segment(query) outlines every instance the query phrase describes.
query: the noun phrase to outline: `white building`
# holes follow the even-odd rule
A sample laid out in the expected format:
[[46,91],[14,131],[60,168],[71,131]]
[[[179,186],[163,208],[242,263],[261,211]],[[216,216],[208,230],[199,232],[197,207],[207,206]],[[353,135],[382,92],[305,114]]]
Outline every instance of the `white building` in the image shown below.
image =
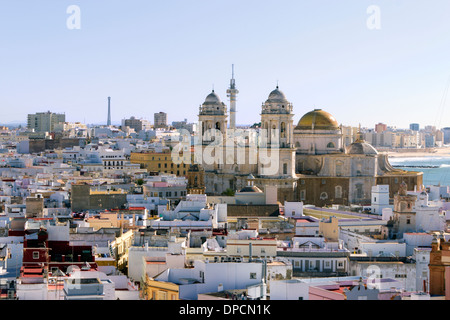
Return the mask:
[[446,231],[446,221],[445,212],[441,212],[441,206],[437,205],[432,205],[428,200],[428,195],[425,191],[419,194],[419,195],[417,200],[415,204],[415,218],[416,226],[415,230],[418,231],[430,232],[431,231]]
[[398,280],[401,284],[402,288],[407,291],[416,291],[416,287],[417,283],[416,278],[416,263],[405,263],[401,261],[377,261],[353,261],[351,264],[351,274],[357,276],[366,277],[370,277],[375,280],[380,279],[381,280],[387,278]]
[[205,229],[212,230],[212,228],[219,228],[224,227],[227,222],[227,204],[216,204],[214,207],[207,204],[207,198],[205,194],[190,194],[186,196],[186,200],[180,201],[174,210],[163,209],[160,219],[149,221],[149,226],[153,228],[174,230],[174,228],[179,230],[200,229]]
[[438,200],[440,200],[445,197],[446,198],[450,197],[450,195],[449,186],[430,186],[429,189],[429,199],[433,201]]
[[284,204],[284,213],[285,217],[298,218],[304,216],[303,211],[303,202],[289,202],[285,201]]
[[179,238],[171,237],[167,247],[149,247],[147,244],[142,247],[133,246],[128,249],[128,277],[135,282],[140,282],[145,274],[147,267],[143,265],[144,258],[148,258],[148,261],[164,261],[168,265],[172,265],[172,261],[176,266],[179,260],[178,258],[173,261],[169,255],[179,255],[184,257],[185,253],[184,247],[186,246],[184,238]]
[[377,185],[372,187],[371,200],[371,212],[375,214],[381,215],[384,208],[393,208],[393,206],[389,205],[389,185]]
[[412,233],[404,233],[403,238],[406,244],[406,252],[407,256],[411,256],[414,254],[414,250],[417,248],[423,248],[427,247],[431,248],[431,244],[433,239],[433,234],[429,233],[421,232],[416,232]]
[[179,285],[179,298],[187,300],[198,300],[198,294],[210,293],[214,293],[226,290],[246,289],[249,287],[263,283],[264,274],[263,271],[263,263],[259,262],[244,263],[244,262],[222,262],[215,263],[196,260],[194,263],[194,268],[184,269],[168,269],[158,276],[153,280],[175,283]]
[[428,292],[430,288],[429,280],[430,278],[429,268],[431,248],[415,248],[414,250],[413,257],[416,261],[415,266],[416,264],[416,290],[419,291]]
[[381,240],[376,241],[368,242],[360,242],[360,249],[361,253],[365,254],[370,257],[406,257],[406,243],[401,243],[397,241]]

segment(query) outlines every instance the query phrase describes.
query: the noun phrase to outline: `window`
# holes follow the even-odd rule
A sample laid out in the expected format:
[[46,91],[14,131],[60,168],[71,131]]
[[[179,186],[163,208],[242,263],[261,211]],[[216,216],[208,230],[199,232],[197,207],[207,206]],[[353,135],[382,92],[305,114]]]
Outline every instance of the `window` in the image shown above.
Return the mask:
[[341,176],[342,174],[342,169],[343,165],[342,162],[337,162],[336,165],[336,176]]
[[411,222],[409,218],[406,220],[406,224],[410,224],[410,222]]
[[362,199],[364,194],[363,191],[363,185],[361,184],[357,184],[355,185],[356,189],[356,198],[361,199]]
[[342,187],[340,186],[336,186],[335,189],[335,198],[337,199],[342,198]]
[[281,128],[280,132],[281,134],[281,138],[285,138],[286,136],[286,126],[284,122],[281,123]]
[[39,251],[34,251],[33,254],[33,259],[39,259]]
[[306,190],[301,190],[300,193],[300,200],[305,200],[306,198]]
[[327,144],[327,148],[333,148],[336,146],[331,142]]
[[288,173],[287,170],[288,172],[288,167],[287,163],[284,163],[283,166],[283,174],[287,174]]
[[324,267],[326,268],[330,268],[331,266],[331,265],[330,261],[324,261]]
[[337,267],[339,268],[343,268],[344,267],[344,263],[341,261],[337,263]]
[[367,300],[367,296],[358,296],[358,300]]
[[256,273],[250,273],[250,279],[256,279]]
[[261,248],[261,254],[265,254],[266,252],[265,248]]

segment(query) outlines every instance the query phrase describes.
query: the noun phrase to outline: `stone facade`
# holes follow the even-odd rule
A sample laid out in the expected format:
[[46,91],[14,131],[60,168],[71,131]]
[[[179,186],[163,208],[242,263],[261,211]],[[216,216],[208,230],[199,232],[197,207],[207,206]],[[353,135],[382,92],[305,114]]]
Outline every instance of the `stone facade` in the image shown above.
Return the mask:
[[90,185],[83,184],[75,185],[72,185],[71,196],[71,207],[74,212],[86,210],[104,210],[119,209],[123,207],[127,202],[126,197],[127,193],[121,190],[117,191],[96,191],[92,190]]
[[[398,191],[400,183],[405,182],[409,190],[422,188],[422,172],[409,172],[393,168],[389,163],[387,154],[381,154],[372,146],[362,139],[362,133],[358,132],[357,139],[352,143],[344,146],[342,127],[332,115],[320,109],[315,109],[305,114],[294,128],[293,121],[293,107],[278,87],[270,93],[261,110],[261,128],[258,135],[258,141],[265,141],[256,148],[230,148],[226,148],[225,143],[233,145],[234,141],[230,143],[225,137],[229,137],[227,130],[227,108],[215,92],[210,93],[200,108],[199,119],[201,126],[200,134],[203,140],[202,155],[209,151],[213,161],[208,162],[203,158],[201,163],[205,170],[205,186],[207,195],[219,195],[227,189],[238,190],[246,186],[249,173],[254,176],[254,185],[262,189],[269,185],[278,187],[278,201],[302,201],[306,204],[321,206],[336,204],[348,205],[353,204],[370,205],[372,187],[378,184],[389,185],[390,198]],[[224,146],[212,148],[207,144],[214,140],[208,129],[217,129],[225,142]],[[268,173],[267,165],[262,163],[276,153],[274,170]],[[245,159],[245,163],[237,163],[238,153]]]

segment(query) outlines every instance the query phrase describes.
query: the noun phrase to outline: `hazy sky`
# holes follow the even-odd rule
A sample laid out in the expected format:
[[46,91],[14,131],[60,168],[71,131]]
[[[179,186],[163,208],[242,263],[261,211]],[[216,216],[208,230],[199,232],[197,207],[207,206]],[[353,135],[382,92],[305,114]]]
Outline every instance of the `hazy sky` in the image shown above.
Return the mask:
[[[240,92],[237,105],[237,124],[251,124],[260,121],[261,105],[278,81],[280,88],[294,105],[295,123],[306,113],[315,108],[321,108],[333,114],[340,124],[372,127],[379,122],[402,128],[413,122],[423,125],[450,126],[449,102],[444,99],[450,75],[450,0],[421,1],[409,0],[289,0],[268,1],[260,0],[166,0],[162,1],[142,0],[0,0],[0,123],[15,121],[26,122],[26,114],[43,111],[65,112],[67,121],[79,121],[89,123],[107,123],[107,97],[111,96],[113,123],[120,123],[121,119],[132,116],[153,120],[153,112],[167,111],[169,122],[181,120],[197,121],[198,108],[213,87],[228,106],[226,92],[231,74],[231,64],[235,65],[236,84]],[[72,15],[66,11],[71,4],[80,7],[80,29],[68,29],[66,21]],[[379,20],[367,9],[372,5],[379,7]],[[368,29],[367,20],[380,22],[379,29]]]

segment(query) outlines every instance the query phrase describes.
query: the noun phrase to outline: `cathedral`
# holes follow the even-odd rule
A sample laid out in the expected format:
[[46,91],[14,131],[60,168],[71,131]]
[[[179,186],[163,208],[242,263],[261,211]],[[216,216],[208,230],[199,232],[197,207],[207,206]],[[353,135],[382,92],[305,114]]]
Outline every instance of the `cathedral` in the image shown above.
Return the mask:
[[[201,142],[202,154],[209,153],[215,161],[208,161],[205,157],[200,161],[204,180],[204,186],[207,194],[220,195],[228,190],[239,191],[251,183],[255,187],[252,192],[261,192],[268,186],[276,186],[278,191],[278,201],[301,201],[305,204],[320,206],[335,204],[348,205],[352,204],[369,205],[371,200],[371,187],[380,184],[389,185],[391,199],[398,190],[401,183],[406,183],[408,190],[418,189],[422,187],[422,173],[395,169],[389,163],[387,154],[380,153],[371,145],[364,140],[360,131],[357,140],[345,147],[343,143],[342,127],[332,115],[322,109],[315,109],[304,114],[295,126],[294,121],[293,105],[278,86],[269,94],[267,99],[261,106],[259,134],[264,133],[264,143],[257,143],[257,149],[248,144],[240,145],[232,139],[226,139],[229,130],[234,132],[235,126],[236,96],[238,92],[233,76],[227,93],[231,103],[230,114],[231,120],[229,126],[227,106],[213,90],[207,97],[199,109],[199,134],[202,138]],[[211,128],[221,133],[219,139],[223,139],[220,147],[211,148],[218,136],[211,136]],[[265,160],[277,153],[277,161],[268,164]],[[267,166],[273,166],[275,162],[276,167],[269,171]],[[247,161],[238,161],[240,156]]]

